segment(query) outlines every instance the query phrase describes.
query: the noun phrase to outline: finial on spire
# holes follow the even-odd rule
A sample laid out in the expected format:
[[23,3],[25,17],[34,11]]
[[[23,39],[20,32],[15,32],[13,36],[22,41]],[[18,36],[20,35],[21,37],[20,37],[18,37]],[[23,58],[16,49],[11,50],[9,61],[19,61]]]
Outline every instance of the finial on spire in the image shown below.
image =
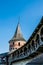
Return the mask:
[[20,24],[20,15],[18,19],[18,24]]

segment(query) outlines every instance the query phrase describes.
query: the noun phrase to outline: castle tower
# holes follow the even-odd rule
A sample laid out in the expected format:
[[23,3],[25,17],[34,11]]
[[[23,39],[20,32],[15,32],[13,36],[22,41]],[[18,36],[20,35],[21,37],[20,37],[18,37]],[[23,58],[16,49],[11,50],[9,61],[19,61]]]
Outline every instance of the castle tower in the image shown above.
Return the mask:
[[15,50],[23,46],[26,42],[26,41],[23,36],[21,32],[20,24],[18,23],[15,33],[13,37],[9,42],[9,49],[10,51]]

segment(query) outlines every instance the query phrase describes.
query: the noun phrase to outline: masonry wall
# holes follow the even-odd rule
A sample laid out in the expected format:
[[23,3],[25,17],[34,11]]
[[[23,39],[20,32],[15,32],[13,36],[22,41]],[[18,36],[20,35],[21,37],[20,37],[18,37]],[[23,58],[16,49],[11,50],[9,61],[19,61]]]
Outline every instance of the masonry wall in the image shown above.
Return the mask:
[[12,65],[40,65],[38,64],[43,65],[43,53],[42,53],[40,54],[35,57],[31,59],[26,59],[16,62],[12,63]]
[[[9,48],[13,50],[15,49],[15,50],[21,47],[25,44],[27,43],[24,41],[12,41],[14,42],[10,42]],[[19,44],[20,42],[20,46]],[[13,45],[13,43],[14,43],[14,44]]]
[[25,65],[31,61],[32,60],[24,60],[17,62],[11,64],[14,65]]

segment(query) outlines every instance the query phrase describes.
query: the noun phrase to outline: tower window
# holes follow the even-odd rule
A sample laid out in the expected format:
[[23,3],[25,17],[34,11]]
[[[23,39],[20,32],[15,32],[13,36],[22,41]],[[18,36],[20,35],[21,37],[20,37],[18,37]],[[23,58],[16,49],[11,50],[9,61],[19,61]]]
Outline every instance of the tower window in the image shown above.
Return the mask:
[[13,44],[14,46],[14,41]]
[[14,48],[13,49],[14,51]]
[[20,46],[20,42],[19,41],[18,46]]

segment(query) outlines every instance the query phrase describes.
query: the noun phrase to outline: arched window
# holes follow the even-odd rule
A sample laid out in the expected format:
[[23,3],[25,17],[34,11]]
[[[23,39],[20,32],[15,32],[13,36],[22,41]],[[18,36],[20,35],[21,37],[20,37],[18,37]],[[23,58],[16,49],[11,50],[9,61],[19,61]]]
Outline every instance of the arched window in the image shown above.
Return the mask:
[[12,53],[12,58],[14,58],[14,53]]
[[32,42],[32,46],[35,50],[35,43],[33,39]]
[[31,53],[31,45],[29,43],[28,48],[28,52]]
[[21,49],[20,52],[21,53],[24,51]]
[[39,43],[39,34],[37,34],[36,39],[36,43],[40,44]]
[[30,51],[30,45],[29,43],[28,48]]
[[41,37],[42,42],[43,40],[43,26],[40,33]]
[[17,56],[19,56],[19,51],[17,51]]
[[24,55],[27,54],[27,48],[25,46],[24,51]]
[[14,55],[15,58],[17,55],[15,50]]
[[43,28],[42,26],[40,34],[43,35]]
[[25,47],[24,50],[24,52],[28,49]]
[[43,41],[43,37],[41,37],[42,42]]
[[32,46],[34,46],[34,40],[32,40]]

